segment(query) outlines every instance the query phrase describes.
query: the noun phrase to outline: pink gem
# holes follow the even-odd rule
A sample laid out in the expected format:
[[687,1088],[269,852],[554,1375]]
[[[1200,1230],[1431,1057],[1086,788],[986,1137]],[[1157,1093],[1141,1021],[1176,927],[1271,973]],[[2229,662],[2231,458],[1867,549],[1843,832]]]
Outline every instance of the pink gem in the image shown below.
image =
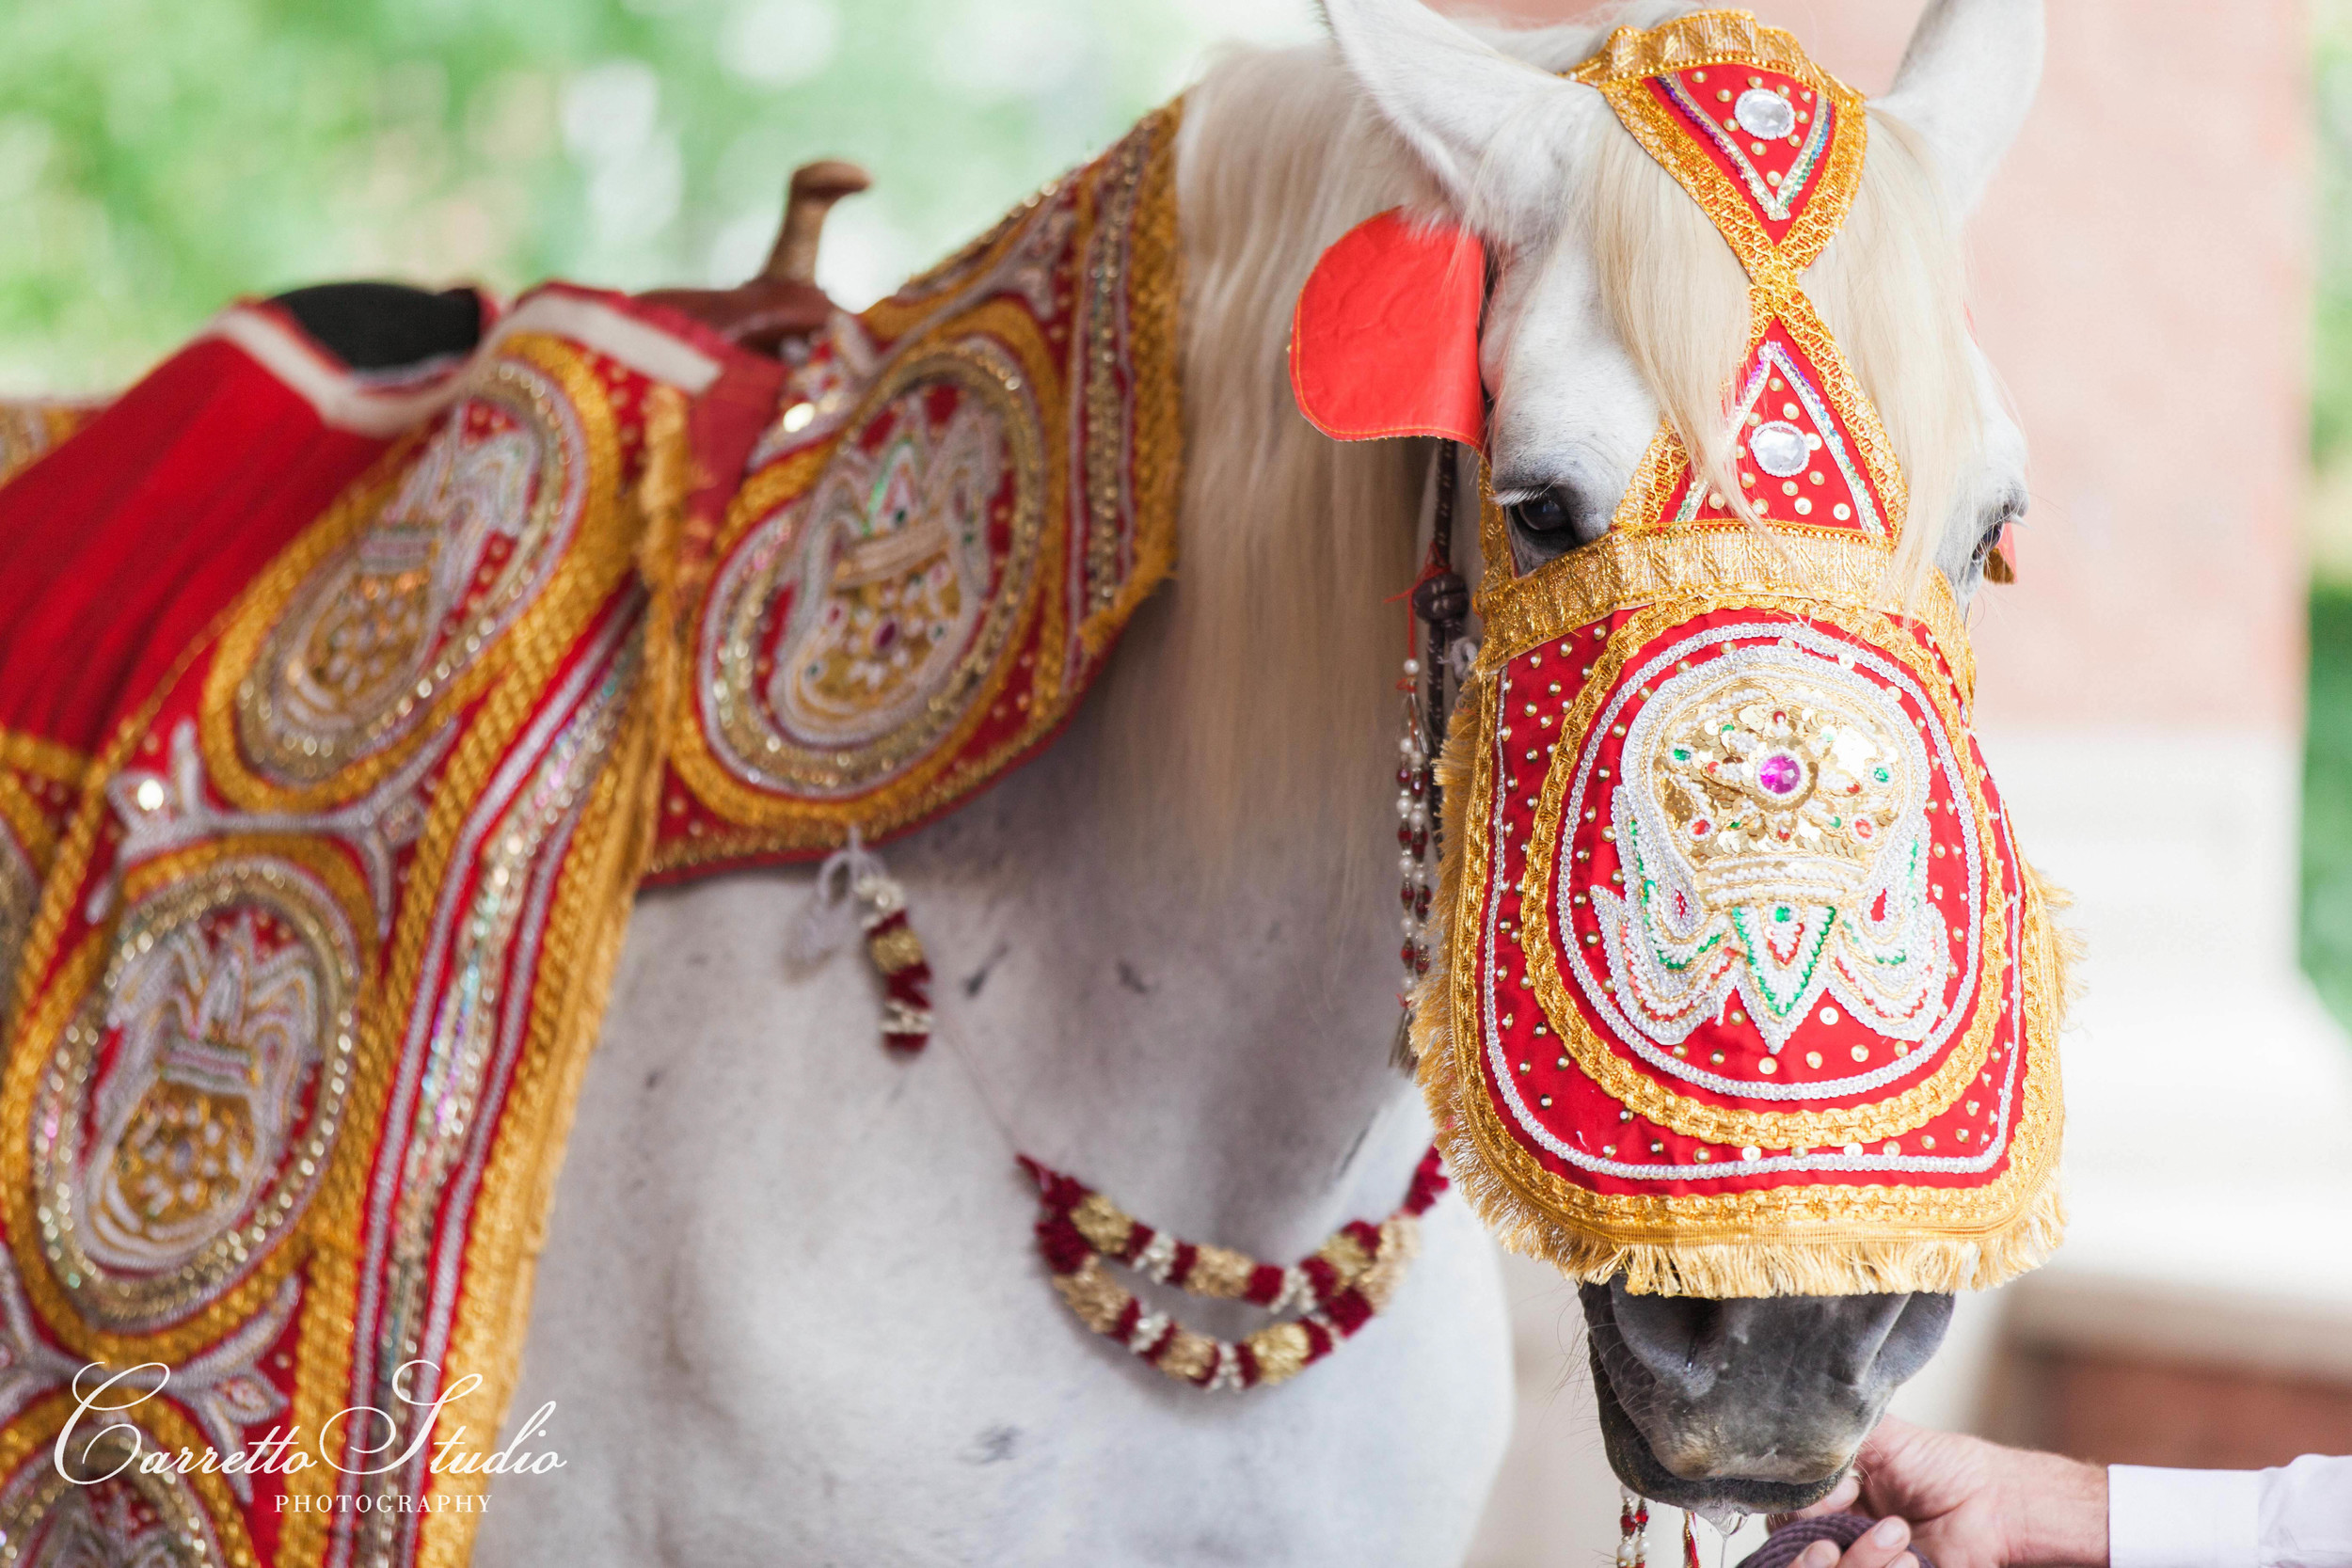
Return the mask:
[[1759,786],[1775,796],[1786,796],[1795,791],[1802,781],[1802,770],[1798,761],[1785,753],[1772,753],[1759,762],[1756,768],[1756,777]]

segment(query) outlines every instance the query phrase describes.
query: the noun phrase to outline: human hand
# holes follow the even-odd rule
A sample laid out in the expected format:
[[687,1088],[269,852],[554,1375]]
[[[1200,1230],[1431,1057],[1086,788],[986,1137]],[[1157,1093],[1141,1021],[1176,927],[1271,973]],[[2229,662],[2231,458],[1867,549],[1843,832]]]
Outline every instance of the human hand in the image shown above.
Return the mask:
[[1797,1568],[1890,1568],[1913,1545],[1941,1568],[2104,1568],[2107,1561],[2106,1471],[2056,1455],[2004,1448],[1977,1438],[1922,1428],[1892,1418],[1883,1420],[1863,1446],[1851,1474],[1827,1497],[1799,1517],[1852,1511],[1907,1527],[1892,1544],[1877,1539],[1887,1528],[1870,1532],[1838,1559],[1828,1543],[1817,1543],[1798,1559]]
[[[1918,1558],[1909,1550],[1910,1529],[1907,1521],[1896,1516],[1868,1525],[1866,1533],[1858,1533],[1840,1557],[1838,1539],[1816,1539],[1789,1562],[1788,1568],[1922,1568]],[[1858,1527],[1864,1522],[1854,1517],[1850,1522]]]

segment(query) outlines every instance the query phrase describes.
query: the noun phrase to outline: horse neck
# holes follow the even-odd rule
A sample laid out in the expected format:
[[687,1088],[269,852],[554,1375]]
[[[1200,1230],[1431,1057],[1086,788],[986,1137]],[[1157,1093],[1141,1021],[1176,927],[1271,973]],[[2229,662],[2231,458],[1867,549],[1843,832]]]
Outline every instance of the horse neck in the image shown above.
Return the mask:
[[[1179,840],[1139,818],[1117,783],[1115,705],[1152,705],[1182,669],[1168,658],[1164,611],[1131,632],[1120,673],[1057,745],[999,788],[891,853],[931,955],[944,1045],[974,1072],[977,1091],[1021,1149],[1084,1179],[1152,1222],[1282,1259],[1307,1249],[1344,1218],[1376,1218],[1393,1208],[1427,1134],[1409,1081],[1388,1064],[1397,1011],[1394,845],[1354,841],[1332,817],[1267,824],[1234,864],[1204,867]],[[1367,752],[1355,771],[1378,790],[1383,758]]]
[[1399,936],[1393,800],[1405,610],[1382,603],[1409,583],[1425,444],[1342,449],[1309,429],[1291,408],[1281,348],[1297,287],[1329,238],[1400,198],[1393,177],[1333,167],[1377,153],[1359,111],[1322,115],[1297,105],[1302,63],[1343,99],[1335,66],[1313,51],[1291,61],[1247,60],[1220,69],[1191,98],[1180,160],[1186,277],[1186,465],[1177,578],[1139,612],[1079,720],[1041,759],[920,839],[916,923],[932,927],[943,1020],[1024,1148],[1181,1232],[1289,1258],[1347,1217],[1378,1217],[1396,1204],[1428,1132],[1407,1079],[1388,1064],[1396,1022]]

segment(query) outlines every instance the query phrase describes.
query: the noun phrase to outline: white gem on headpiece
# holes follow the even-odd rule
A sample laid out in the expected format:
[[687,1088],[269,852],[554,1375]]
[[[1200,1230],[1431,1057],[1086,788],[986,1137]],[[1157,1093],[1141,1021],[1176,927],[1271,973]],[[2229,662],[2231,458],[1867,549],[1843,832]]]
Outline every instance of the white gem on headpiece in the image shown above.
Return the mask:
[[1759,87],[1743,92],[1735,103],[1735,115],[1740,126],[1752,135],[1769,140],[1788,136],[1796,127],[1795,110],[1789,102],[1775,92]]
[[1788,478],[1804,470],[1809,461],[1810,448],[1804,433],[1793,424],[1781,420],[1761,424],[1751,433],[1748,445],[1758,466],[1767,473],[1777,478]]

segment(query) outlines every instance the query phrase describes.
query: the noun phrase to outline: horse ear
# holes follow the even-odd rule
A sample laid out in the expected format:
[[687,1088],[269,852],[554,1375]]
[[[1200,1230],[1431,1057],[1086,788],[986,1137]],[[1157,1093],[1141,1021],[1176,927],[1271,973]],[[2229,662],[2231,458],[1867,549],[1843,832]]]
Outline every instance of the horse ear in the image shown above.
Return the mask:
[[1486,290],[1485,250],[1476,238],[1455,228],[1418,226],[1393,209],[1362,223],[1326,251],[1300,294],[1294,318],[1290,356],[1294,394],[1302,415],[1324,434],[1342,441],[1428,435],[1483,447],[1486,408],[1478,361],[1478,334]]
[[1417,0],[1323,0],[1324,10],[1345,64],[1391,127],[1403,138],[1456,205],[1482,232],[1521,237],[1559,219],[1570,183],[1569,163],[1585,145],[1594,121],[1608,111],[1598,93],[1502,54]]
[[1957,214],[1973,211],[2029,110],[2041,77],[2044,46],[2042,0],[1932,0],[1914,33],[1892,90],[1878,102],[1879,108],[1915,131],[1931,149],[1947,193]]

